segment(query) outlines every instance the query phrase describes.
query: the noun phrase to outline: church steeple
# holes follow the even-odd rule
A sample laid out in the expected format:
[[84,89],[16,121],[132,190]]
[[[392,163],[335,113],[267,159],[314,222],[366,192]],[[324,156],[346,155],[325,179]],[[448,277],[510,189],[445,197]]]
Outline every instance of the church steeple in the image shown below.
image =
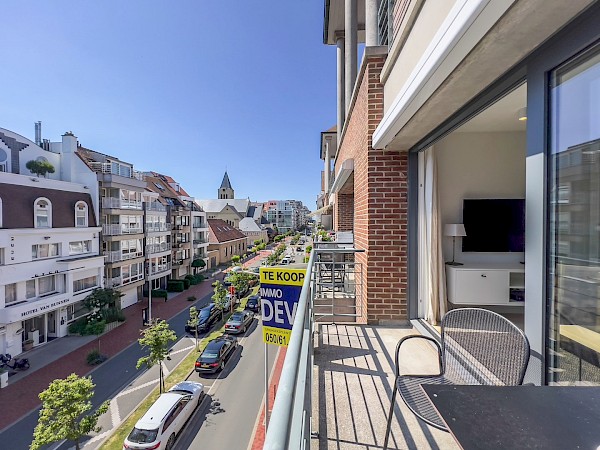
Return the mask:
[[228,176],[227,172],[226,170],[220,187],[218,191],[218,198],[221,199],[234,199],[234,191],[232,187]]

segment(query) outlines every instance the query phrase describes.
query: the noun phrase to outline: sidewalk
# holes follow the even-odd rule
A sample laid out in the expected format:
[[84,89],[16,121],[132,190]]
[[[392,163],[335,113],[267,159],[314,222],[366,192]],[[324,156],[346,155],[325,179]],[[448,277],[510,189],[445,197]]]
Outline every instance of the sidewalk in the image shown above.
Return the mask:
[[[33,410],[40,406],[38,394],[47,388],[51,381],[58,378],[64,378],[73,373],[84,377],[96,367],[87,365],[86,355],[100,344],[101,352],[110,358],[138,340],[142,326],[142,309],[148,306],[147,298],[123,310],[127,320],[121,325],[97,338],[84,338],[72,337],[60,338],[24,355],[30,359],[31,367],[28,371],[10,377],[8,386],[0,391],[0,432]],[[220,274],[213,278],[208,279],[197,285],[192,286],[187,290],[174,296],[166,302],[161,298],[152,300],[152,317],[168,320],[189,307],[193,303],[187,301],[187,297],[193,295],[200,299],[213,291],[211,284],[213,280],[223,278]],[[47,347],[55,356],[62,355],[52,361],[44,351]],[[73,350],[76,344],[82,344]]]

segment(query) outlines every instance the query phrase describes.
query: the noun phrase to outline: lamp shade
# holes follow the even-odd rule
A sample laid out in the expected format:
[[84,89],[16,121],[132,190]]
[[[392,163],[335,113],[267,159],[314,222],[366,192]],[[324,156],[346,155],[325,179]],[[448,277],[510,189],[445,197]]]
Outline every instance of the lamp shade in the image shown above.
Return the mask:
[[445,224],[444,227],[444,235],[446,236],[450,236],[454,237],[459,236],[466,236],[466,232],[464,226],[464,224]]

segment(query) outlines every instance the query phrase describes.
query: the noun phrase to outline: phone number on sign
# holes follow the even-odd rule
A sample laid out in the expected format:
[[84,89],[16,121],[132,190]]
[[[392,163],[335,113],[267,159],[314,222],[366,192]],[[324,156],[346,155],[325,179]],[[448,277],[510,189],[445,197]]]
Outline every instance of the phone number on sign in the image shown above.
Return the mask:
[[286,331],[272,330],[274,331],[268,330],[263,330],[263,339],[265,343],[277,345],[282,346],[287,346],[289,339],[289,331],[285,330]]

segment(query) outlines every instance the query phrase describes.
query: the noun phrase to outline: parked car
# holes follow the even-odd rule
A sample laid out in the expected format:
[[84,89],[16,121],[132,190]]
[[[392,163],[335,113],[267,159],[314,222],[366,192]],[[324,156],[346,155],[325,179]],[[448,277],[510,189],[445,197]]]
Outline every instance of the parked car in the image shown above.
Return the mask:
[[223,335],[219,337],[209,342],[209,343],[195,363],[195,371],[199,373],[199,374],[204,372],[213,373],[223,370],[226,363],[235,352],[238,345],[237,339],[235,337],[228,335]]
[[[223,318],[223,311],[213,303],[210,303],[209,305],[203,308],[199,312],[199,322],[197,328],[198,332],[204,332],[209,331],[213,324],[217,322]],[[194,330],[190,325],[186,324],[185,329],[186,333],[194,334]]]
[[296,249],[297,252],[302,252],[303,250],[301,246],[297,246]]
[[246,309],[250,310],[254,312],[259,312],[260,306],[260,297],[257,295],[253,295],[248,298],[246,305]]
[[168,392],[161,395],[138,422],[124,441],[123,449],[171,449],[178,434],[190,417],[195,409],[201,402],[204,397],[203,384],[195,382],[185,381],[174,385]]
[[228,333],[245,333],[252,323],[254,319],[254,315],[249,311],[239,311],[233,313],[231,317],[228,320],[225,325],[225,331]]

